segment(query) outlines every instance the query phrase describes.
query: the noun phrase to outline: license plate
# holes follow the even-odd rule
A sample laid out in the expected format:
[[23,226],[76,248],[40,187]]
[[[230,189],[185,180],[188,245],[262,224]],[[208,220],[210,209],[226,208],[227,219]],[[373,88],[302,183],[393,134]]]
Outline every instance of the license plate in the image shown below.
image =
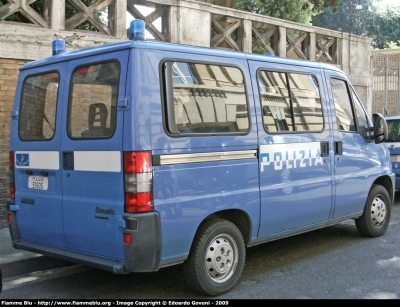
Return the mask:
[[28,188],[40,190],[48,190],[48,177],[38,176],[29,176],[28,179]]
[[390,156],[391,158],[391,162],[400,162],[400,155],[392,155]]

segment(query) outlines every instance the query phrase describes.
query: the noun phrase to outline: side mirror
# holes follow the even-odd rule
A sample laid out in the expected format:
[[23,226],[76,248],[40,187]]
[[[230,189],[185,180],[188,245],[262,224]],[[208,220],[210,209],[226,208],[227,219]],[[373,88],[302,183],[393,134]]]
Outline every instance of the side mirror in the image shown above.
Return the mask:
[[378,144],[386,141],[388,137],[388,128],[387,123],[385,119],[381,114],[377,113],[373,114],[374,134],[375,143]]

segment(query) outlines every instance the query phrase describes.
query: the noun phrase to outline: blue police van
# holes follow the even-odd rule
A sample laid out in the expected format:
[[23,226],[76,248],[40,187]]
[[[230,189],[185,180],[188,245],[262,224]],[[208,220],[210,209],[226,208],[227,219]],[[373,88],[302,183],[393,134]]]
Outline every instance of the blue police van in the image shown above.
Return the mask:
[[387,122],[388,130],[388,136],[386,142],[390,152],[393,172],[395,173],[395,188],[396,190],[400,189],[400,116],[393,116],[385,118]]
[[379,113],[370,117],[346,75],[334,66],[308,61],[144,40],[144,22],[137,20],[131,23],[131,40],[65,53],[65,42],[54,40],[53,56],[28,63],[21,67],[13,106],[10,142],[10,198],[8,202],[8,220],[13,247],[63,259],[120,274],[156,271],[164,267],[181,263],[187,283],[196,292],[213,296],[228,292],[238,283],[244,267],[247,247],[325,227],[352,219],[361,236],[376,237],[384,235],[389,225],[395,187],[389,151],[385,143],[388,133],[387,123]]

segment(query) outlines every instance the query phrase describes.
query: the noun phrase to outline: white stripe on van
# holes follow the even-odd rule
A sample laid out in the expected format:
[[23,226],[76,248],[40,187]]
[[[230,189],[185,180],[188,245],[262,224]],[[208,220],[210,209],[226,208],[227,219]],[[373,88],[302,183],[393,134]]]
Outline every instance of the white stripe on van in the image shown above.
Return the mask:
[[57,170],[60,168],[59,161],[59,151],[15,151],[15,167],[18,168],[46,169]]
[[74,170],[79,171],[93,171],[116,172],[121,172],[121,151],[74,151]]

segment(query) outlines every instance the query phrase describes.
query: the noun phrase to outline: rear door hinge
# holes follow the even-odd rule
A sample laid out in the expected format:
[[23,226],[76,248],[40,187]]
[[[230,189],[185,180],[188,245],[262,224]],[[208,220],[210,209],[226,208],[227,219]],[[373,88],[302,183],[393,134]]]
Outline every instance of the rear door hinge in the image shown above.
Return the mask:
[[118,110],[123,110],[121,111],[129,110],[129,99],[130,97],[128,96],[124,96],[126,97],[119,98],[118,101]]
[[11,113],[11,118],[14,120],[18,119],[19,112],[17,111],[19,110],[12,110]]
[[126,227],[125,218],[124,220],[122,216],[118,216],[117,219],[117,226],[121,229],[125,229]]

